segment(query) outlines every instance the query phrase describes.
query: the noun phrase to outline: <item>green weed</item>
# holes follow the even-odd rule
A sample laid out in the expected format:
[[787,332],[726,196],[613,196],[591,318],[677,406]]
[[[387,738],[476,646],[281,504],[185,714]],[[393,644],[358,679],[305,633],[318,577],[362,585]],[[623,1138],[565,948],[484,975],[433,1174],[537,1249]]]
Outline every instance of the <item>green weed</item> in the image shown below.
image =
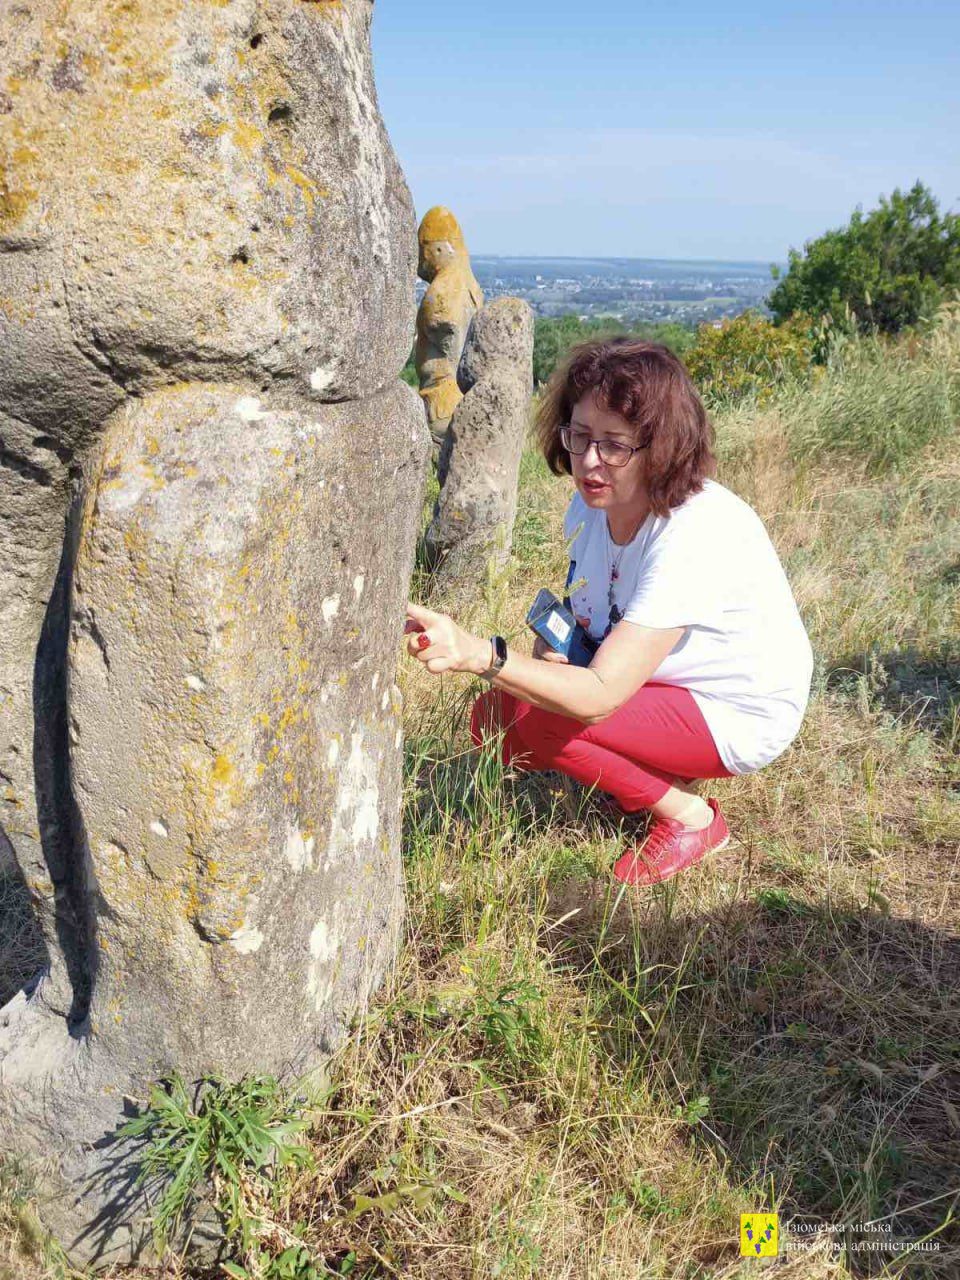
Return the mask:
[[201,1081],[191,1096],[181,1076],[175,1075],[152,1088],[147,1108],[118,1131],[121,1137],[140,1142],[138,1184],[158,1193],[152,1220],[156,1247],[161,1255],[209,1190],[226,1236],[246,1259],[246,1268],[233,1262],[234,1274],[255,1276],[259,1280],[315,1280],[302,1258],[302,1247],[294,1242],[275,1254],[261,1247],[261,1238],[277,1231],[271,1226],[271,1210],[277,1201],[277,1172],[308,1166],[312,1153],[296,1140],[306,1127],[297,1105],[289,1100],[270,1076],[227,1083],[209,1079]]

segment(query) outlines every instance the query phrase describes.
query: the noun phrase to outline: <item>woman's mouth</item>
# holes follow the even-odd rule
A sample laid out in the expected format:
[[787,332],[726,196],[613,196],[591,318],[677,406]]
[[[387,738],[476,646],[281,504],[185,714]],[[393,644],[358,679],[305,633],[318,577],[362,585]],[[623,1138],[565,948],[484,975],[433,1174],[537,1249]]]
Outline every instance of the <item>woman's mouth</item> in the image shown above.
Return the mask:
[[606,484],[601,482],[596,482],[584,480],[582,483],[585,490],[591,493],[598,493],[605,490],[610,487]]

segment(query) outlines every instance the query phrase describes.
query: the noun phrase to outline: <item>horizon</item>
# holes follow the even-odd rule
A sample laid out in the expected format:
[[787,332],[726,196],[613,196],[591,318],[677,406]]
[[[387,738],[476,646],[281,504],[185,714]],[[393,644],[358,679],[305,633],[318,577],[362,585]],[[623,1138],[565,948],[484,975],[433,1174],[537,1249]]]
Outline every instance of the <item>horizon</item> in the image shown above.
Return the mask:
[[554,254],[531,254],[474,252],[470,250],[471,261],[484,260],[520,261],[531,262],[540,261],[655,262],[673,264],[708,264],[763,267],[776,266],[787,267],[787,260],[778,263],[770,263],[765,258],[673,257],[664,257],[657,255]]

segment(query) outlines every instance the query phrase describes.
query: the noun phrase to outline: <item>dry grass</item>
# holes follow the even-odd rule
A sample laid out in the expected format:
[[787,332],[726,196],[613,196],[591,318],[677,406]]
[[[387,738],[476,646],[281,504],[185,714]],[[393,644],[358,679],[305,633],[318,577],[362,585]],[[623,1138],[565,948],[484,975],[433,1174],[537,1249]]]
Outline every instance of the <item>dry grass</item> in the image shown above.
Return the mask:
[[[934,1237],[941,1249],[902,1257],[818,1248],[782,1261],[777,1274],[799,1278],[960,1275],[960,1239],[950,1213],[960,1198],[960,766],[957,759],[960,694],[960,476],[956,437],[931,441],[894,475],[871,475],[865,463],[793,452],[788,397],[758,416],[734,415],[719,422],[722,479],[762,515],[790,576],[817,654],[813,699],[798,740],[780,760],[755,775],[713,783],[737,840],[721,855],[654,892],[623,891],[608,875],[625,835],[585,791],[552,775],[504,775],[493,752],[469,750],[464,719],[476,686],[462,676],[433,677],[404,660],[400,677],[407,725],[404,847],[409,899],[408,939],[396,969],[337,1060],[331,1091],[318,1101],[310,1138],[318,1167],[283,1186],[276,1221],[300,1232],[327,1273],[360,1277],[467,1278],[749,1277],[761,1264],[738,1258],[738,1214],[763,1207],[832,1224],[889,1218],[900,1238]],[[570,487],[525,455],[513,560],[456,619],[482,634],[497,630],[526,646],[522,618],[537,587],[562,583],[567,564],[559,528]],[[18,1198],[8,1190],[0,1202],[0,1276],[40,1277],[44,1264],[13,1259]],[[415,579],[412,595],[429,603],[426,582]]]

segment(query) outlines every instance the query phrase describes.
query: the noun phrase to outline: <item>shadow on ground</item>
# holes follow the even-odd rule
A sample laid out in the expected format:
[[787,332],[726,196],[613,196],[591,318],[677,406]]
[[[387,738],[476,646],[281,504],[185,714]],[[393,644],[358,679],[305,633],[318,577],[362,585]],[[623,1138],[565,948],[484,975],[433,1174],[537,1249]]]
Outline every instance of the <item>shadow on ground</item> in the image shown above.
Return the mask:
[[[711,913],[673,918],[670,885],[640,899],[626,897],[611,905],[608,885],[568,883],[552,896],[550,916],[558,922],[576,906],[580,911],[560,926],[563,938],[555,958],[574,974],[591,974],[591,993],[607,1026],[606,1049],[626,1071],[664,1091],[671,1105],[709,1100],[694,1133],[752,1182],[772,1179],[786,1216],[837,1224],[887,1219],[891,1235],[916,1241],[941,1227],[960,1195],[960,938],[905,920],[860,911],[811,906],[777,890]],[[939,1233],[940,1253],[915,1254],[903,1275],[940,1277],[960,1275],[960,1233],[955,1219]],[[855,1275],[877,1275],[893,1254],[851,1253],[848,1264]]]
[[921,654],[913,647],[890,652],[866,652],[840,658],[828,668],[826,680],[830,689],[851,690],[866,678],[873,699],[897,717],[905,716],[952,747],[960,746],[960,653],[950,652]]
[[[880,1250],[848,1254],[852,1274],[951,1277],[960,1272],[960,937],[905,918],[840,902],[813,904],[778,886],[712,911],[679,914],[675,882],[641,895],[576,873],[551,887],[547,937],[551,961],[589,992],[607,1052],[639,1086],[660,1091],[666,1111],[708,1100],[692,1131],[751,1186],[771,1181],[786,1217],[836,1224],[882,1220],[903,1241],[934,1236],[940,1251],[913,1254],[898,1272],[896,1255]],[[410,830],[439,834],[451,815],[466,828],[508,810],[521,835],[553,826],[560,841],[571,828],[596,840],[625,832],[619,821],[604,809],[604,798],[548,772],[485,782],[476,752],[465,750],[444,759],[440,751],[418,779],[424,786],[407,814]],[[872,685],[896,712],[929,698],[933,732],[947,733],[951,709],[960,703],[960,664],[924,662],[898,654],[879,658],[888,679],[873,674]],[[863,661],[834,668],[834,680],[859,679]]]

